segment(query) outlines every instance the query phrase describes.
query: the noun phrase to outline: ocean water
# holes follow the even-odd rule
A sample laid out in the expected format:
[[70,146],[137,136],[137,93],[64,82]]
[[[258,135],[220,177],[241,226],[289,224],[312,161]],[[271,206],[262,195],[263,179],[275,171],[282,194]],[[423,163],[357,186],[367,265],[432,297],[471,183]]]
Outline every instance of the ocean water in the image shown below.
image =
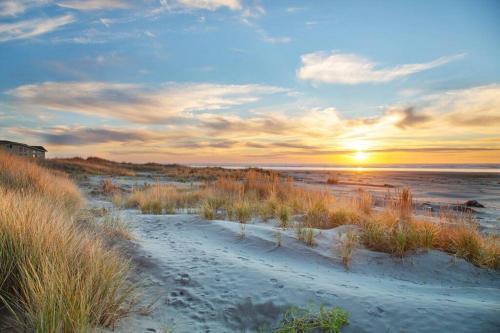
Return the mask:
[[356,171],[360,172],[381,171],[414,172],[423,172],[464,173],[500,173],[500,164],[412,164],[390,165],[344,166],[324,164],[193,164],[192,167],[219,167],[232,169],[255,168],[259,168],[272,170],[295,171]]

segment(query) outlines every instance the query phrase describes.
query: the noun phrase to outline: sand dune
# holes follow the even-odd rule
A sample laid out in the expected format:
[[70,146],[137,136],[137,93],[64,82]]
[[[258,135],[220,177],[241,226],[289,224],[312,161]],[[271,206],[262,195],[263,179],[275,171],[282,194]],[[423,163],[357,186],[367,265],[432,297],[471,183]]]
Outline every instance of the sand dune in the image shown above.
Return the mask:
[[[143,215],[134,210],[122,211],[124,219],[131,222],[136,241],[140,246],[134,254],[134,260],[142,263],[138,269],[138,276],[145,284],[142,305],[157,299],[153,312],[145,314],[135,314],[120,323],[117,332],[164,332],[170,329],[174,332],[252,332],[265,327],[274,327],[284,312],[291,306],[316,307],[320,304],[341,306],[350,313],[350,323],[343,331],[350,332],[493,332],[500,326],[500,281],[498,273],[478,268],[462,260],[437,251],[414,255],[402,260],[383,254],[361,249],[356,252],[351,270],[347,272],[338,259],[332,245],[343,227],[316,234],[317,247],[310,248],[295,240],[293,230],[279,231],[272,221],[267,224],[256,222],[246,225],[243,238],[240,223],[224,221],[206,221],[192,215]],[[276,247],[275,232],[282,232],[282,247]]]

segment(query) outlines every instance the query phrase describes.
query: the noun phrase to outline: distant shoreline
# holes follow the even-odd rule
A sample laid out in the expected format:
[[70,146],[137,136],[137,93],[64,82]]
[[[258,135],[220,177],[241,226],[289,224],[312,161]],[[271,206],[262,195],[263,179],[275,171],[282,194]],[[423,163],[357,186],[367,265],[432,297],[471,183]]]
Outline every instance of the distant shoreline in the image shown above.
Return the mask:
[[466,167],[462,166],[450,167],[423,166],[415,167],[400,166],[384,167],[376,167],[328,166],[323,166],[295,165],[291,166],[277,165],[252,165],[206,164],[189,164],[190,167],[218,167],[232,169],[258,168],[271,170],[294,171],[342,171],[365,172],[431,172],[454,173],[500,173],[500,166],[496,165],[493,167],[482,167],[478,166],[472,167]]

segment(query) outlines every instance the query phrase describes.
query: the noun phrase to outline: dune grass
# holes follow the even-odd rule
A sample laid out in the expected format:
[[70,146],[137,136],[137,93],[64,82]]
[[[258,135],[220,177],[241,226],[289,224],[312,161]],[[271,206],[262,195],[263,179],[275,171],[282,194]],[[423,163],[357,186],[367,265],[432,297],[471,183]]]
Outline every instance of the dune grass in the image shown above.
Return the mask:
[[128,304],[127,300],[133,289],[127,282],[128,264],[118,253],[105,247],[98,235],[85,230],[74,221],[83,201],[76,186],[61,174],[50,172],[26,160],[0,152],[0,302],[10,310],[15,322],[22,330],[40,332],[86,332],[95,326],[111,326],[127,312]]
[[[224,218],[245,223],[252,218],[259,218],[264,221],[275,219],[280,227],[284,229],[291,227],[297,228],[297,239],[310,246],[315,246],[315,229],[329,229],[342,225],[351,224],[358,225],[360,230],[359,241],[368,248],[402,257],[409,253],[424,249],[438,249],[465,259],[478,266],[500,269],[500,247],[498,238],[483,235],[477,228],[477,224],[470,214],[451,212],[443,213],[436,217],[415,216],[411,191],[405,188],[387,196],[384,206],[374,209],[374,200],[369,192],[359,190],[351,197],[334,197],[331,192],[301,188],[294,185],[292,180],[272,172],[264,173],[249,169],[244,175],[238,173],[237,177],[222,177],[214,181],[205,183],[198,187],[183,188],[158,184],[140,189],[125,197],[121,196],[115,201],[127,207],[137,207],[144,213],[157,214],[168,213],[180,209],[196,209],[206,219]],[[347,266],[351,256],[347,253],[342,257]],[[350,248],[353,242],[349,241],[344,247]]]
[[338,307],[331,308],[329,309],[321,305],[319,312],[315,313],[309,310],[305,309],[292,308],[285,313],[279,327],[272,331],[276,333],[310,333],[314,332],[335,333],[340,333],[342,328],[349,323],[348,320],[348,313],[342,309]]

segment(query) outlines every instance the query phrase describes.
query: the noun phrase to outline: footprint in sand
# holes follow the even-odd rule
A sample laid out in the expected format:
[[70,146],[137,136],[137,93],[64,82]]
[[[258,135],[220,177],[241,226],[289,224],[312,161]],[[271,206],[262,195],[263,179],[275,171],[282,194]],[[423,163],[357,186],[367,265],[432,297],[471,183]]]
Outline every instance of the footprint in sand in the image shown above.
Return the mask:
[[176,276],[175,281],[183,285],[186,285],[190,283],[191,279],[188,273],[182,273]]

